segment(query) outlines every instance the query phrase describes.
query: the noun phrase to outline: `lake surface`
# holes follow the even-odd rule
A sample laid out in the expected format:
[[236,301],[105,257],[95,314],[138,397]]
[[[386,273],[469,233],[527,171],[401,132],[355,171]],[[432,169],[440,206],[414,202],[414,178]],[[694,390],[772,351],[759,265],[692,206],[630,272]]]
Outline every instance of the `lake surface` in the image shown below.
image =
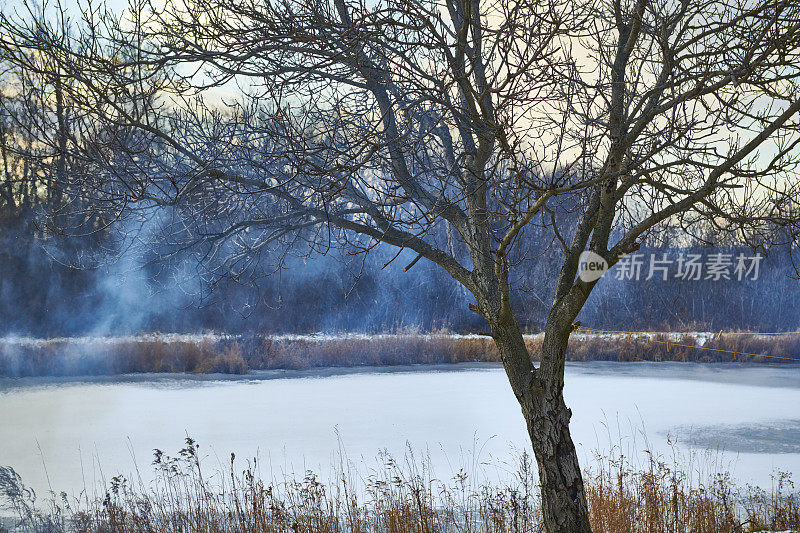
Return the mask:
[[[264,372],[241,377],[217,376],[151,375],[82,379],[30,378],[0,380],[0,464],[14,467],[39,494],[50,489],[76,494],[85,489],[92,495],[114,475],[149,478],[154,447],[176,455],[187,435],[197,440],[207,468],[227,467],[233,451],[239,460],[259,456],[262,475],[279,479],[313,470],[325,478],[336,470],[342,452],[356,470],[367,472],[378,465],[377,454],[383,449],[401,460],[408,448],[419,455],[428,455],[438,477],[448,478],[462,467],[480,480],[495,481],[512,476],[520,452],[528,447],[522,416],[500,366],[489,364]],[[630,457],[646,448],[669,457],[677,450],[680,454],[707,447],[725,449],[719,466],[731,469],[738,480],[770,487],[770,475],[778,468],[800,475],[800,366],[752,366],[717,364],[592,362],[568,364],[565,397],[573,412],[571,428],[585,466],[597,452],[616,446]]]

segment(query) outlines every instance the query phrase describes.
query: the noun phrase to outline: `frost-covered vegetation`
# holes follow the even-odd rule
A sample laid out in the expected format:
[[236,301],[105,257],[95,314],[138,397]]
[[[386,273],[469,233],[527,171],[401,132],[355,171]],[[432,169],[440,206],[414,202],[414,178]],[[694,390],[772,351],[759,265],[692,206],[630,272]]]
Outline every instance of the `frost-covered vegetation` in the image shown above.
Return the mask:
[[[236,335],[207,333],[194,335],[154,334],[137,336],[58,338],[54,339],[8,338],[0,340],[0,376],[15,377],[32,376],[107,375],[148,372],[243,374],[254,370],[301,369],[324,367],[382,366],[471,362],[501,362],[499,353],[490,336],[477,334],[461,335],[442,331],[434,333],[403,331],[392,334]],[[633,335],[575,332],[570,340],[567,357],[571,361],[650,361],[791,363],[800,362],[800,333],[776,336],[742,332],[712,333],[645,333]],[[536,354],[542,343],[542,334],[525,335],[525,341],[531,353]]]

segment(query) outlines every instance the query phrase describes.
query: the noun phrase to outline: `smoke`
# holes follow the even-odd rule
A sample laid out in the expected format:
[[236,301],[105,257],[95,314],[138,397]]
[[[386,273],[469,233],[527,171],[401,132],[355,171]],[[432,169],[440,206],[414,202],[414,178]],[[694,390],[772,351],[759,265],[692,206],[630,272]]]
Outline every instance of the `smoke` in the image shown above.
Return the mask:
[[413,253],[379,246],[365,256],[334,248],[326,252],[260,257],[262,275],[245,283],[217,271],[211,274],[196,251],[174,254],[161,239],[164,221],[170,217],[165,215],[127,224],[118,231],[120,238],[111,243],[36,235],[29,226],[3,228],[0,279],[0,335],[42,336],[121,335],[153,331],[188,333],[207,330],[233,332],[290,332],[345,331],[374,332],[406,328],[426,330],[448,328],[461,330],[482,329],[480,318],[467,310],[468,299],[464,289],[438,267],[420,260],[406,273],[403,269],[417,256]]
[[[29,220],[2,226],[0,236],[0,335],[47,337],[91,335],[113,336],[151,332],[196,333],[206,331],[249,333],[381,332],[407,329],[425,331],[448,329],[458,332],[487,331],[483,320],[466,308],[472,297],[440,268],[422,259],[406,271],[417,255],[409,250],[378,246],[365,255],[334,247],[322,253],[299,250],[287,255],[284,250],[268,251],[258,258],[253,270],[261,275],[243,280],[219,270],[210,271],[202,250],[188,249],[178,254],[164,237],[165,229],[175,217],[166,209],[146,219],[132,220],[120,227],[114,238],[64,238],[38,232]],[[778,251],[765,260],[758,280],[737,281],[619,280],[610,272],[600,281],[579,318],[586,324],[609,329],[721,329],[796,330],[800,324],[800,284],[786,276],[793,272],[789,256]],[[514,271],[514,307],[524,328],[535,331],[543,325],[552,297],[552,283],[559,264],[548,254],[519,264]],[[520,243],[535,250],[539,243]]]

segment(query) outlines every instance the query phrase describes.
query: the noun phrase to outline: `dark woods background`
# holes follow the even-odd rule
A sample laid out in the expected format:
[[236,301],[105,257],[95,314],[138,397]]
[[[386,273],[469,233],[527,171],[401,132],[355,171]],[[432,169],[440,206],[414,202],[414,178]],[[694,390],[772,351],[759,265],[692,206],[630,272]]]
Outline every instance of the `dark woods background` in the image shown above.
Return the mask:
[[[403,270],[415,257],[406,251],[395,257],[392,250],[377,248],[365,255],[348,255],[340,251],[284,256],[273,274],[245,284],[229,278],[207,281],[202,270],[188,259],[178,264],[161,261],[133,246],[125,248],[103,231],[83,238],[55,235],[43,226],[39,213],[53,201],[46,185],[30,170],[26,180],[11,174],[12,183],[35,189],[40,193],[16,197],[12,203],[3,195],[0,225],[0,333],[43,336],[133,333],[143,331],[193,332],[208,329],[241,332],[387,331],[407,328],[429,330],[444,328],[460,332],[484,330],[480,319],[467,309],[468,295],[440,269],[421,260],[407,271]],[[790,277],[795,271],[785,250],[774,250],[762,261],[758,280],[728,281],[645,280],[650,252],[661,254],[667,248],[642,248],[645,260],[640,280],[618,280],[614,270],[605,275],[580,318],[591,327],[613,329],[717,330],[721,329],[796,330],[800,320],[800,282]],[[555,249],[521,268],[515,302],[531,331],[544,322],[551,287],[541,280],[554,279]],[[694,242],[691,247],[668,248],[672,258],[681,252],[707,255],[721,249]],[[741,250],[752,256],[748,249],[728,247],[721,250]],[[8,186],[9,174],[6,169],[3,186]]]
[[[144,331],[194,332],[208,329],[238,332],[392,331],[407,328],[425,330],[484,331],[482,320],[468,310],[469,295],[442,270],[422,260],[414,264],[415,254],[363,244],[371,253],[349,253],[336,246],[286,247],[261,252],[245,276],[204,269],[202,251],[172,247],[168,237],[159,233],[170,215],[133,217],[114,225],[113,210],[86,208],[80,184],[91,181],[94,170],[60,150],[78,134],[70,130],[70,113],[59,93],[60,84],[54,82],[45,102],[20,92],[0,91],[0,334],[47,336],[134,333]],[[800,286],[787,249],[776,248],[762,263],[757,281],[617,280],[613,273],[604,277],[580,317],[584,324],[605,329],[754,330],[796,330],[800,324]],[[521,236],[523,249],[544,251],[514,268],[514,303],[526,328],[534,332],[544,323],[560,256],[546,225],[534,225]],[[650,253],[711,253],[722,250],[751,252],[729,235],[721,236],[708,225],[692,229],[693,238],[670,239],[668,230],[643,245],[641,251],[647,260]],[[116,154],[105,154],[112,163]]]

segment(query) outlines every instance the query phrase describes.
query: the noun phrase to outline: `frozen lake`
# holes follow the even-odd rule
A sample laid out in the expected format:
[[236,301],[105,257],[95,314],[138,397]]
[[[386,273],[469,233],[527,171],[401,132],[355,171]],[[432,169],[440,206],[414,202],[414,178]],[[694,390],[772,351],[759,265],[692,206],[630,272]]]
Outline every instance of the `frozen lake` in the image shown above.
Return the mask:
[[[0,465],[12,466],[40,493],[49,489],[76,494],[85,488],[92,494],[102,482],[121,472],[134,480],[136,467],[144,479],[150,475],[153,448],[175,455],[188,435],[199,441],[207,468],[226,467],[233,451],[239,460],[258,455],[263,476],[279,479],[311,469],[325,477],[336,468],[340,448],[359,471],[376,467],[380,449],[402,458],[407,445],[417,453],[428,453],[439,477],[449,477],[462,466],[474,476],[494,480],[508,476],[527,441],[521,414],[500,367],[489,363],[440,366],[280,371],[237,377],[215,376],[153,375],[80,379],[0,379]],[[730,467],[738,480],[768,487],[775,468],[800,474],[800,366],[754,366],[671,363],[568,363],[565,396],[573,412],[572,435],[587,466],[596,451],[619,445],[627,455],[647,448],[671,456],[667,434],[678,438],[678,450],[687,451],[691,440],[701,447],[724,447],[723,467]]]

